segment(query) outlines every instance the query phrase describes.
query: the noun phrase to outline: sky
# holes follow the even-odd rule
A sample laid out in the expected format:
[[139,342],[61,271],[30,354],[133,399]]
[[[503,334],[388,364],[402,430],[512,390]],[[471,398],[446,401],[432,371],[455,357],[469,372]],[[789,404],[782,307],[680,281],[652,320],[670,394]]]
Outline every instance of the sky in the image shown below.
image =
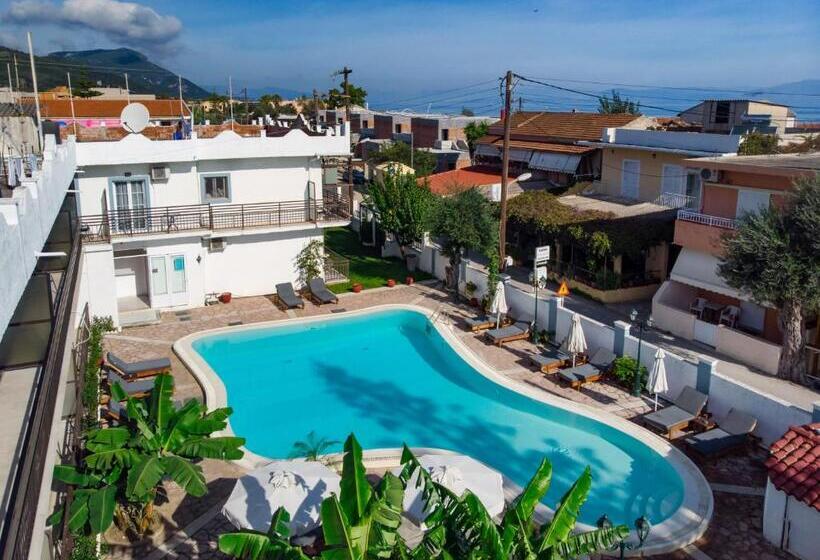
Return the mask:
[[36,52],[127,46],[144,52],[155,62],[203,86],[226,85],[230,74],[236,88],[278,87],[307,92],[314,88],[324,91],[339,81],[330,75],[345,64],[353,69],[351,81],[366,88],[373,104],[421,103],[445,99],[447,90],[457,90],[447,102],[455,103],[459,92],[470,105],[490,107],[498,102],[497,80],[508,68],[522,75],[553,80],[579,80],[575,87],[600,90],[606,85],[583,85],[583,81],[734,88],[760,87],[820,77],[820,1],[695,0],[681,1],[656,0],[586,1],[582,0],[460,1],[257,1],[175,0],[128,2],[113,0],[0,0],[0,45],[25,47],[25,31],[33,31]]

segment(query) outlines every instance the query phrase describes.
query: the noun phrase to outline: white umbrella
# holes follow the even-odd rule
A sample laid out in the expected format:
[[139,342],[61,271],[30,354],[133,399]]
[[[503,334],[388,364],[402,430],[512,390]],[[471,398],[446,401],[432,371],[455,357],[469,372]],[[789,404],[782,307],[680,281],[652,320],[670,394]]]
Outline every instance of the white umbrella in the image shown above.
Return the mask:
[[650,393],[654,394],[654,409],[657,410],[658,404],[658,394],[665,392],[669,389],[664,360],[665,354],[663,349],[659,348],[656,353],[652,370],[649,376],[647,387]]
[[[493,518],[504,511],[505,504],[502,477],[500,473],[466,455],[423,455],[418,458],[420,463],[430,474],[432,479],[460,496],[468,489],[479,499]],[[429,512],[425,510],[421,486],[417,487],[418,479],[418,471],[409,480],[404,497],[404,509],[410,519],[422,525]],[[397,474],[402,469],[396,469]]]
[[495,313],[497,317],[497,323],[496,328],[499,328],[500,324],[500,318],[501,314],[506,314],[508,310],[505,293],[504,283],[500,281],[497,282],[495,294],[493,300],[492,300],[490,309],[491,313]]
[[323,464],[315,461],[294,460],[292,461],[274,461],[256,469],[238,480],[228,500],[223,507],[222,512],[236,527],[267,531],[270,525],[272,515],[280,507],[284,507],[291,516],[290,528],[292,535],[297,536],[305,534],[318,526],[321,501],[333,492],[340,493],[340,476]]
[[585,337],[581,323],[581,318],[579,314],[575,313],[572,318],[572,322],[567,343],[567,351],[571,353],[573,357],[573,368],[575,365],[577,353],[578,354],[585,352],[587,348]]

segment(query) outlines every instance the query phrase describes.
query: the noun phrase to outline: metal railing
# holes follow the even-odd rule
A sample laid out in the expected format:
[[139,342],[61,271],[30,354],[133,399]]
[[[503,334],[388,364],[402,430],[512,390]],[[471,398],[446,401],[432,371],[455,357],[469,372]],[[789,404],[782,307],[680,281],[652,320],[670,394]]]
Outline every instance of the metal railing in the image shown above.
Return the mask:
[[333,193],[326,193],[322,200],[308,199],[296,201],[269,202],[246,204],[209,204],[157,207],[134,210],[115,210],[100,215],[82,216],[82,235],[85,242],[108,242],[113,238],[165,234],[188,231],[205,230],[215,231],[237,229],[241,230],[257,228],[278,227],[303,223],[315,223],[350,219],[348,205],[344,198]]
[[736,220],[729,218],[714,216],[686,210],[679,210],[677,216],[678,221],[679,220],[696,223],[713,227],[717,227],[727,229],[736,229]]
[[669,208],[676,209],[687,209],[692,210],[698,208],[698,199],[695,197],[683,194],[675,193],[668,193],[664,192],[654,202],[655,204]]
[[347,281],[349,277],[349,270],[350,260],[325,247],[325,254],[323,271],[325,281],[329,283],[332,282],[340,282]]

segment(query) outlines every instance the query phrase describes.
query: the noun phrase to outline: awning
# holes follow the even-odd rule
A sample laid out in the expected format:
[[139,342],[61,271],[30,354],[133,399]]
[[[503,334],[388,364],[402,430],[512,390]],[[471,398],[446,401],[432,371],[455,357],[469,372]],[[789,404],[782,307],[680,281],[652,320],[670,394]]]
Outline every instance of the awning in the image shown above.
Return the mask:
[[498,147],[486,144],[478,144],[476,147],[475,155],[487,156],[494,157],[500,157],[501,153]]
[[717,268],[719,262],[717,258],[709,254],[689,249],[683,248],[680,253],[670,274],[670,279],[678,282],[739,299],[745,299],[738,291],[726,284],[725,280],[718,275]]
[[511,148],[509,151],[509,157],[510,161],[523,162],[528,163],[530,160],[532,155],[532,151],[530,150]]
[[581,159],[581,155],[562,154],[546,152],[533,152],[532,156],[529,162],[529,167],[536,169],[564,173],[575,174]]

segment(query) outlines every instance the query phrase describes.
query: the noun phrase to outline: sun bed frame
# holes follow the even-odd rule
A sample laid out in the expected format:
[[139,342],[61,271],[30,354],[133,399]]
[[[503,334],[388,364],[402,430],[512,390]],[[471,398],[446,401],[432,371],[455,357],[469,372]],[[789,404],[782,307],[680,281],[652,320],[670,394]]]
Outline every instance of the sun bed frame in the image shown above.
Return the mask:
[[708,400],[708,396],[687,385],[674,401],[672,405],[658,411],[644,415],[642,421],[643,425],[654,428],[659,431],[670,440],[679,435],[680,431],[688,427],[690,423],[702,413]]
[[331,291],[327,288],[323,279],[318,277],[310,280],[308,284],[309,292],[311,300],[318,305],[326,303],[338,303],[338,297]]
[[568,354],[559,348],[551,347],[547,347],[544,351],[530,354],[530,363],[535,366],[543,373],[547,375],[554,374],[571,362],[572,357]]
[[[497,322],[495,318],[485,315],[479,315],[481,316],[465,318],[465,323],[468,329],[474,332],[495,328]],[[500,322],[500,328],[510,325],[512,323],[511,319],[506,316],[502,316]]]
[[296,294],[291,283],[289,282],[276,284],[276,301],[279,306],[285,309],[301,308],[304,309],[305,303],[303,299]]
[[757,418],[734,408],[729,410],[725,418],[715,428],[690,436],[683,440],[689,449],[699,458],[703,460],[715,459],[740,450],[748,449],[756,438],[752,433],[757,425]]
[[166,357],[140,361],[136,362],[126,362],[109,351],[106,356],[105,367],[116,372],[122,377],[130,379],[155,376],[160,373],[171,371],[171,364],[170,359]]
[[557,373],[560,379],[564,381],[572,388],[580,391],[584,384],[600,381],[606,373],[608,373],[613,363],[617,356],[611,350],[601,347],[596,350],[587,363],[583,363],[574,367],[559,370]]
[[498,329],[491,329],[486,332],[486,337],[497,346],[501,346],[503,343],[530,338],[530,327],[528,323],[521,321],[514,324]]

